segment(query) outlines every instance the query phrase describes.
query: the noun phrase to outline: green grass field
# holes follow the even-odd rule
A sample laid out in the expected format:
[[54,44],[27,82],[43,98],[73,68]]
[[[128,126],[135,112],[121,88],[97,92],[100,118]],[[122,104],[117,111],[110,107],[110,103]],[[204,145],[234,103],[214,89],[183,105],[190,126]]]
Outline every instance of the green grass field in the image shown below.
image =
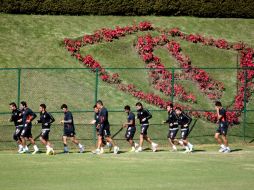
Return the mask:
[[[243,143],[243,123],[230,129],[229,134],[230,145],[233,151],[229,154],[219,154],[213,138],[216,125],[208,122],[203,119],[199,119],[190,136],[190,140],[195,146],[195,152],[191,154],[183,154],[181,150],[175,153],[168,151],[167,132],[167,126],[160,123],[167,118],[167,113],[154,106],[145,104],[147,108],[158,111],[152,111],[153,117],[149,131],[153,140],[160,144],[160,152],[153,153],[149,150],[139,154],[127,152],[128,146],[124,139],[124,131],[117,136],[116,141],[120,146],[122,152],[118,155],[109,154],[93,155],[89,152],[94,148],[93,128],[88,124],[93,117],[92,112],[83,112],[73,113],[77,129],[77,136],[88,149],[84,154],[71,153],[67,155],[59,154],[54,156],[38,155],[22,155],[16,154],[16,145],[12,139],[13,127],[8,121],[9,116],[8,103],[12,101],[17,101],[17,70],[0,70],[0,177],[0,190],[29,189],[86,189],[90,190],[97,189],[162,189],[215,190],[219,189],[246,190],[253,189],[254,155],[254,149],[253,144]],[[0,68],[84,68],[74,58],[70,56],[61,44],[65,37],[76,38],[102,28],[111,28],[117,26],[124,26],[146,20],[152,22],[155,26],[169,28],[178,27],[186,33],[196,33],[217,38],[223,38],[231,42],[243,41],[254,48],[254,19],[217,19],[186,17],[125,17],[103,16],[62,16],[16,15],[0,14]],[[29,105],[34,111],[38,111],[38,105],[43,102],[47,104],[50,112],[59,112],[61,103],[67,103],[71,110],[81,110],[91,111],[95,100],[95,74],[86,70],[48,70],[22,70],[21,77],[21,100],[27,100]],[[133,47],[133,42],[141,35],[145,33],[141,32],[113,42],[84,47],[81,51],[92,56],[101,63],[103,67],[123,67],[144,68],[145,66]],[[236,52],[193,44],[178,40],[185,54],[190,56],[193,66],[200,67],[236,67]],[[126,118],[126,114],[120,111],[127,103],[133,107],[138,100],[130,95],[117,91],[115,87],[99,80],[98,97],[103,100],[107,108],[112,111],[109,116],[112,133],[117,131]],[[223,105],[231,105],[236,91],[236,70],[207,70],[209,74],[224,83],[226,89],[222,98]],[[155,90],[151,87],[147,74],[144,70],[124,70],[116,69],[110,71],[119,73],[124,82],[133,83],[144,91],[156,93],[166,99],[170,98]],[[194,83],[190,81],[177,81],[185,86],[188,92],[193,92],[199,101],[191,106],[196,109],[213,109],[213,102],[198,92]],[[62,113],[54,113],[56,121],[52,128],[50,137],[58,154],[63,149],[61,140],[62,128],[58,123],[62,118]],[[166,67],[177,68],[177,63],[164,48],[155,49],[155,55],[159,56]],[[247,143],[254,138],[254,112],[247,112],[245,134]],[[248,109],[254,109],[254,97],[248,103]],[[40,128],[37,124],[33,129],[33,135],[39,134]],[[71,145],[71,150],[75,152],[75,147]],[[40,148],[44,151],[43,146],[38,142]],[[158,32],[149,32],[154,36]],[[180,102],[176,97],[175,102]],[[145,148],[149,147],[146,143]]]
[[161,189],[171,189],[178,190],[182,189],[197,190],[205,189],[210,190],[225,189],[238,190],[240,189],[249,190],[253,189],[254,155],[253,147],[240,145],[236,145],[237,148],[231,154],[225,154],[217,153],[217,147],[211,146],[201,146],[197,147],[197,151],[191,154],[184,154],[181,152],[169,152],[166,150],[154,153],[149,150],[142,153],[122,153],[118,155],[108,154],[98,155],[94,155],[88,152],[83,154],[73,153],[66,155],[62,154],[58,154],[54,156],[38,155],[19,155],[12,152],[2,152],[0,155],[0,171],[0,185],[2,190],[28,189],[26,190],[35,189],[41,190],[52,189],[87,189],[91,190],[102,189],[109,189],[113,190],[124,189],[140,189],[144,190]]

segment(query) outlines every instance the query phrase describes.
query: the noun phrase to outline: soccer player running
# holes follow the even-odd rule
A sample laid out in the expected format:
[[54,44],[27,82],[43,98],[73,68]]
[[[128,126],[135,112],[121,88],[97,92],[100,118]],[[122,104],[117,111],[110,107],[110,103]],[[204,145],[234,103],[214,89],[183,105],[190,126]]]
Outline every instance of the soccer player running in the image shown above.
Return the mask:
[[[98,110],[97,105],[94,105],[94,120],[93,120],[89,123],[95,125],[96,130],[97,138],[99,138],[99,108]],[[107,144],[110,149],[110,145],[113,146],[105,141],[104,135],[102,138],[102,145],[100,150],[100,154],[104,153],[104,149],[103,147]]]
[[20,108],[22,112],[22,115],[23,129],[21,133],[21,139],[23,148],[24,149],[20,152],[23,153],[29,152],[28,148],[26,145],[26,140],[29,140],[32,145],[33,145],[34,151],[32,154],[35,154],[39,152],[39,149],[35,143],[34,139],[33,139],[31,131],[32,127],[32,122],[37,116],[29,107],[28,109],[27,103],[24,101],[22,101],[20,105]]
[[135,152],[136,149],[135,149],[138,145],[139,144],[135,143],[133,139],[136,131],[135,120],[135,115],[131,110],[129,105],[126,105],[124,108],[124,109],[127,114],[127,122],[123,124],[123,127],[127,128],[126,130],[125,137],[126,139],[129,143],[131,147],[130,153],[131,152]]
[[[182,144],[185,148],[186,149],[184,153],[188,153],[193,151],[193,146],[187,139],[187,138],[189,134],[189,126],[192,120],[192,118],[185,113],[184,113],[180,107],[176,107],[176,109],[175,110],[178,121],[178,123],[181,127],[181,136]],[[181,141],[178,142],[181,143]]]
[[173,108],[173,104],[170,104],[167,106],[168,118],[165,122],[164,120],[163,123],[168,123],[169,125],[169,131],[167,137],[169,142],[172,147],[173,151],[177,151],[177,149],[174,143],[176,135],[177,135],[178,129],[178,119],[176,114]]
[[64,120],[61,121],[61,122],[64,126],[64,131],[62,139],[63,139],[64,149],[64,153],[69,153],[69,151],[67,143],[67,139],[70,138],[72,142],[78,146],[79,148],[79,153],[83,153],[84,151],[84,146],[81,144],[79,142],[76,138],[75,134],[75,129],[73,117],[72,113],[68,110],[68,106],[66,104],[62,104],[61,109],[63,110],[64,114]]
[[100,100],[98,100],[96,104],[96,105],[99,110],[99,123],[97,127],[99,128],[99,134],[98,138],[97,149],[95,151],[96,154],[100,154],[101,150],[100,150],[102,146],[102,140],[104,136],[106,140],[106,141],[112,144],[114,148],[114,154],[117,154],[119,152],[119,148],[112,139],[111,137],[110,130],[110,125],[108,119],[108,112],[106,108],[104,106],[102,101]]
[[13,135],[13,139],[16,141],[19,148],[18,151],[19,154],[23,149],[21,138],[21,133],[23,129],[22,117],[22,113],[21,112],[17,107],[16,103],[12,102],[9,105],[12,112],[11,118],[9,120],[10,122],[14,122],[15,127],[15,131]]
[[40,135],[40,139],[41,143],[45,145],[46,147],[46,153],[47,155],[52,154],[54,154],[54,151],[52,147],[50,142],[49,141],[49,136],[50,128],[51,124],[55,121],[54,117],[49,113],[46,110],[46,106],[45,104],[41,104],[39,108],[40,112],[40,117],[38,121],[37,119],[37,123],[41,123],[42,127],[41,133]]
[[147,131],[149,127],[149,119],[153,118],[152,117],[151,113],[146,109],[144,109],[142,104],[141,102],[137,102],[136,105],[137,113],[137,117],[139,120],[141,125],[140,140],[139,146],[136,152],[140,152],[143,151],[142,145],[143,147],[143,141],[145,140],[149,143],[151,144],[152,151],[155,152],[156,152],[158,145],[159,144],[154,143],[147,135]]
[[[226,115],[226,111],[222,106],[221,102],[217,101],[215,102],[215,106],[217,117],[217,122],[219,126],[215,134],[215,138],[220,145],[222,147],[219,150],[219,152],[229,153],[230,151],[230,149],[228,145],[228,140],[226,136],[227,134],[228,127],[228,123]],[[221,134],[221,139],[220,137]],[[222,142],[223,140],[223,144]]]

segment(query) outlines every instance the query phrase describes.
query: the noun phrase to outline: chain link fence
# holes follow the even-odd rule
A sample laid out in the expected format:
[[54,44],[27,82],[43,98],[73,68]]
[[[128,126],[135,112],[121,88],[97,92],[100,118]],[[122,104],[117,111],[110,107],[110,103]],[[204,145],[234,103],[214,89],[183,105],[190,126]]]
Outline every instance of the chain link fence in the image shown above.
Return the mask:
[[[84,68],[14,68],[10,69],[2,68],[0,71],[0,103],[0,150],[15,149],[16,145],[12,138],[12,134],[14,131],[14,125],[8,121],[10,117],[9,102],[16,102],[18,106],[21,100],[27,101],[29,107],[39,115],[39,105],[44,102],[47,106],[47,110],[52,113],[56,120],[53,124],[50,134],[50,138],[56,149],[61,149],[62,145],[61,141],[63,129],[60,122],[64,116],[60,107],[63,103],[68,105],[70,111],[73,112],[77,135],[78,139],[87,147],[93,147],[96,142],[96,135],[94,126],[88,123],[94,118],[93,106],[98,99],[102,100],[109,111],[109,119],[111,126],[111,133],[114,134],[122,125],[126,120],[126,114],[123,110],[125,105],[130,105],[135,114],[135,106],[136,102],[141,101],[152,113],[153,117],[150,123],[149,133],[152,139],[163,146],[167,146],[167,140],[168,126],[161,123],[168,118],[165,109],[155,105],[154,101],[155,97],[159,97],[164,101],[171,101],[176,104],[180,104],[188,108],[185,112],[192,111],[197,111],[202,114],[208,111],[214,112],[214,100],[221,100],[224,106],[230,111],[237,111],[242,114],[239,118],[240,123],[231,127],[229,134],[230,142],[251,142],[254,138],[254,100],[251,95],[253,94],[253,88],[244,98],[244,107],[240,110],[233,110],[236,95],[239,90],[240,86],[237,76],[239,68],[203,68],[202,70],[208,73],[211,78],[223,85],[224,90],[220,92],[218,85],[216,88],[212,86],[205,90],[200,88],[201,83],[187,72],[178,68],[173,68],[163,69],[164,73],[158,70],[139,68],[116,68],[118,69],[110,68],[106,69],[110,76],[118,76],[112,80],[108,80],[104,81],[98,70],[94,71]],[[210,122],[203,118],[198,118],[197,122],[190,135],[190,140],[195,143],[214,143],[213,136],[216,128],[216,124]],[[124,130],[114,138],[118,144],[123,147],[129,147],[124,138]],[[40,132],[40,125],[34,125],[32,131],[35,138]],[[131,91],[126,90],[126,87],[131,87],[135,85],[135,94]],[[136,141],[139,139],[139,127],[138,125],[135,137]],[[201,82],[205,76],[201,75]],[[148,96],[152,94],[155,96]]]

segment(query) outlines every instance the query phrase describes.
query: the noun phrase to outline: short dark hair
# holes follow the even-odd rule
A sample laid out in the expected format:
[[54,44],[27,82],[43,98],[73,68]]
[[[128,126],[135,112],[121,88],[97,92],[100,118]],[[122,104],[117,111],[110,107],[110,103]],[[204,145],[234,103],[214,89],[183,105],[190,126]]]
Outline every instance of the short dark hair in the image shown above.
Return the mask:
[[140,106],[143,107],[142,103],[141,102],[137,102],[136,105],[136,106]]
[[40,104],[40,108],[41,107],[44,109],[46,109],[46,105],[44,104]]
[[103,102],[100,100],[99,99],[96,103],[97,105],[97,103],[103,106]]
[[173,108],[174,107],[172,103],[171,102],[168,106],[167,104],[167,108],[169,106],[171,108]]
[[183,110],[179,107],[177,107],[174,109],[181,111]]
[[21,101],[21,105],[24,105],[22,106],[27,107],[27,102],[25,101]]
[[130,110],[130,106],[128,105],[127,105],[123,108],[126,110]]
[[97,107],[96,103],[93,107],[93,108],[97,108]]
[[215,106],[217,106],[221,107],[222,105],[220,101],[216,101],[215,104]]
[[17,108],[17,106],[15,102],[10,102],[12,103],[8,104],[14,107]]
[[62,104],[61,109],[66,108],[67,110],[68,106],[66,104]]

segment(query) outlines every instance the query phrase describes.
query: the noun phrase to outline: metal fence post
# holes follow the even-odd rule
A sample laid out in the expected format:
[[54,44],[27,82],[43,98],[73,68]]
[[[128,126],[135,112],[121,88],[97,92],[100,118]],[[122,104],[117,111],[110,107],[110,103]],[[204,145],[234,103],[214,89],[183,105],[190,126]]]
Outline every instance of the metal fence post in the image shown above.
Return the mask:
[[247,84],[247,69],[246,68],[244,74],[245,76],[244,75],[245,80],[244,83],[245,81],[244,86],[244,111],[243,109],[244,113],[243,126],[243,139],[245,143],[245,132],[246,124],[247,110],[246,106],[247,102],[246,103],[247,96],[246,98]]
[[174,98],[174,74],[175,70],[176,69],[172,68],[172,72],[171,85],[171,101],[173,104]]
[[[95,97],[95,105],[98,99],[98,81],[99,83],[98,79],[99,75],[99,71],[97,67],[96,69],[96,73],[95,84],[95,92],[94,97],[95,95],[94,99]],[[96,126],[94,125],[93,137],[94,145],[96,145]]]
[[18,77],[17,75],[18,79],[18,82],[17,86],[18,84],[17,95],[17,105],[19,108],[20,102],[20,96],[21,92],[20,94],[21,86],[21,68],[18,68]]

